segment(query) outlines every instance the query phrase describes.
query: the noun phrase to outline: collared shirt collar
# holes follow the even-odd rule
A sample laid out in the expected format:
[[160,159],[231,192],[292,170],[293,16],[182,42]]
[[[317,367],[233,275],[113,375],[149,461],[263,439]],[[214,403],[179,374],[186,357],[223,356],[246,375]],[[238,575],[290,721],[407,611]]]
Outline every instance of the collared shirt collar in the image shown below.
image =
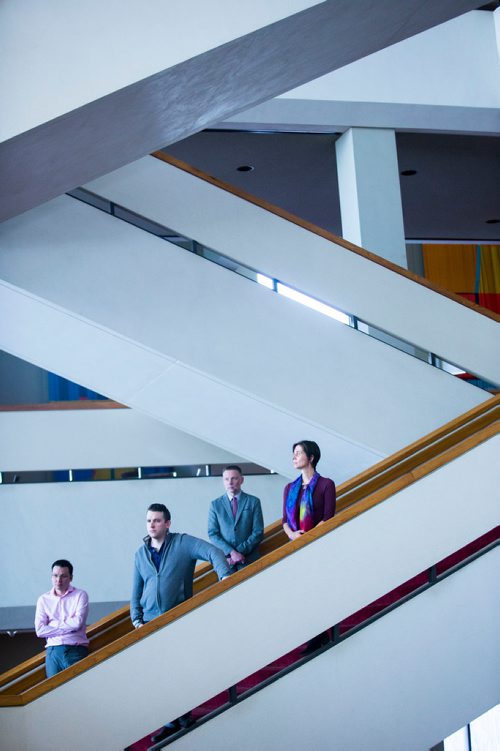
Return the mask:
[[74,591],[75,588],[70,584],[67,591],[61,595],[58,595],[55,590],[55,587],[52,587],[52,589],[50,591],[51,594],[58,597],[63,597],[67,595],[71,592]]

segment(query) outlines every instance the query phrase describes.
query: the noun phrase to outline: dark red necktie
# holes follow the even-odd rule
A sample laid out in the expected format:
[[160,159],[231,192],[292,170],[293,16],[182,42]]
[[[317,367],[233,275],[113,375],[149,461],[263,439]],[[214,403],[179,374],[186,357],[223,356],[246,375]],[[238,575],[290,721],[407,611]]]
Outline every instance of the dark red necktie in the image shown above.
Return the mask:
[[237,497],[235,496],[233,496],[231,500],[231,506],[233,517],[234,518],[236,518],[237,511],[238,505]]

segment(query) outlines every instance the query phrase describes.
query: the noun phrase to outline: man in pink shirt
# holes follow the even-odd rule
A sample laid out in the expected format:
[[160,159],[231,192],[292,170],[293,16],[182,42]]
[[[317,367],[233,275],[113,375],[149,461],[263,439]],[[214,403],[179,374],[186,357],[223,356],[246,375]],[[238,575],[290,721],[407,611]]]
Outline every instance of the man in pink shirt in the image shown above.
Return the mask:
[[67,559],[59,559],[52,564],[52,589],[38,598],[35,619],[35,630],[38,637],[46,638],[46,675],[50,677],[79,661],[88,654],[88,646],[89,642],[86,636],[86,623],[88,612],[88,596],[86,592],[72,586],[73,570],[72,564]]

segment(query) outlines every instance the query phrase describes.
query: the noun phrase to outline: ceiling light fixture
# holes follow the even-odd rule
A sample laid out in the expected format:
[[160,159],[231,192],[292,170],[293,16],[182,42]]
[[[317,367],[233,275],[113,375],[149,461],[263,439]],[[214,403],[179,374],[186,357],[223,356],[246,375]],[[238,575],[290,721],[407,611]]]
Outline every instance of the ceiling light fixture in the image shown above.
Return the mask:
[[399,173],[403,176],[412,176],[417,174],[417,170],[411,169],[407,169],[409,170],[404,170]]
[[250,165],[241,165],[241,166],[236,167],[237,171],[244,172],[249,172],[254,170],[255,169],[254,166]]
[[486,222],[488,224],[496,224],[500,223],[500,219],[497,218],[487,219]]

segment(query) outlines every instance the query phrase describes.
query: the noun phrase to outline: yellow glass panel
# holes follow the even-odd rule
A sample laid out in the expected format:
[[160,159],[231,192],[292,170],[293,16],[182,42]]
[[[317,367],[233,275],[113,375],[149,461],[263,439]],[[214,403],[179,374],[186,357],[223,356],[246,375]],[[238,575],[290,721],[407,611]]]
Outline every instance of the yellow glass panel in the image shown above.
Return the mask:
[[479,291],[482,293],[500,293],[500,246],[481,246],[481,262],[480,285]]
[[426,244],[422,245],[425,278],[453,292],[474,292],[476,272],[476,250],[474,245],[465,245],[461,244],[451,245],[437,245]]

